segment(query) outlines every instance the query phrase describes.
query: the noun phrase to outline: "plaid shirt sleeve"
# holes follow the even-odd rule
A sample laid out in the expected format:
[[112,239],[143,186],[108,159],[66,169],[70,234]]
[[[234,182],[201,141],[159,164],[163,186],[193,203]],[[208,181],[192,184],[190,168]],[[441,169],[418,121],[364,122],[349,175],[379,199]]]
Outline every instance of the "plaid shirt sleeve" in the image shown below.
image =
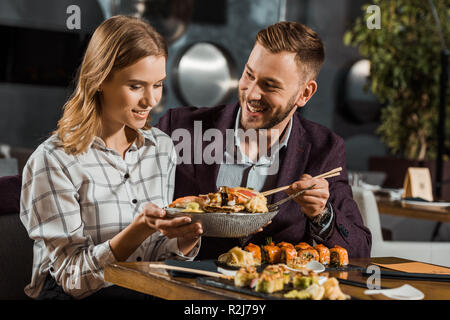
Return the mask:
[[36,241],[42,240],[48,252],[49,266],[49,272],[63,288],[67,292],[76,297],[82,297],[106,285],[103,279],[103,270],[104,266],[115,261],[109,245],[109,240],[99,244],[95,245],[91,239],[83,234],[83,222],[81,218],[77,191],[69,176],[67,171],[56,158],[53,154],[43,151],[36,154],[28,163],[24,171],[21,201],[21,219],[32,239]]

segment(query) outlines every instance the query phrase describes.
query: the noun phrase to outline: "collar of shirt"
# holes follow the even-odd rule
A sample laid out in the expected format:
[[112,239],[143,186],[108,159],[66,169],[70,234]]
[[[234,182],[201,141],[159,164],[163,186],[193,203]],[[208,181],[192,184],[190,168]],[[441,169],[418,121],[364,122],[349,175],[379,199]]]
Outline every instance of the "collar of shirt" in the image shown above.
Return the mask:
[[[283,147],[287,147],[287,144],[291,133],[292,127],[292,117],[288,124],[287,129],[278,144],[275,144],[272,146],[271,155],[270,157],[264,156],[260,157],[256,163],[250,159],[241,151],[238,134],[240,116],[241,114],[241,109],[239,108],[236,118],[235,122],[234,133],[234,141],[236,149],[240,154],[242,159],[245,163],[249,163],[257,165],[267,165],[272,163],[274,159],[276,153],[278,153]],[[273,146],[277,146],[274,149]]]
[[[137,137],[136,139],[130,147],[129,150],[135,151],[141,148],[142,146],[152,144],[156,145],[156,141],[155,138],[151,132],[151,129],[146,131],[141,129],[138,129],[137,133]],[[103,139],[97,136],[94,136],[94,138],[89,148],[96,146],[100,148],[105,150],[108,149]]]

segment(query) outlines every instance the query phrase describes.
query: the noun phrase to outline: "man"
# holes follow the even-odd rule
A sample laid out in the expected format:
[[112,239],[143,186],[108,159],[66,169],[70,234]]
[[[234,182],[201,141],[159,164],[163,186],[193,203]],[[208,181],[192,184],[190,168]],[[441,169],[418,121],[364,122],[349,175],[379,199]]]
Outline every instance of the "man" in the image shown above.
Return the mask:
[[[198,132],[200,123],[202,133],[213,128],[218,129],[226,142],[223,146],[226,161],[215,163],[194,161],[197,156],[217,141],[193,139],[190,143],[191,155],[182,154],[184,161],[176,167],[175,198],[188,195],[204,194],[216,191],[219,186],[246,186],[262,191],[290,184],[288,195],[313,185],[312,189],[281,206],[279,212],[272,222],[262,231],[241,239],[203,238],[200,252],[196,259],[213,259],[237,245],[243,246],[247,243],[264,244],[267,237],[272,237],[274,242],[285,241],[296,244],[300,241],[322,243],[329,247],[339,245],[347,249],[350,257],[370,257],[371,233],[364,225],[348,183],[345,162],[344,140],[325,127],[302,118],[296,110],[304,106],[317,90],[316,78],[324,59],[324,50],[322,42],[314,31],[304,25],[293,22],[280,22],[260,31],[239,82],[239,103],[208,108],[185,107],[169,110],[158,123],[158,127],[174,139],[175,144],[187,141],[177,141],[172,133],[181,127],[194,137]],[[327,179],[316,179],[312,177],[338,167],[343,167],[341,175]],[[268,197],[269,203],[273,203],[287,196],[283,191]],[[253,131],[266,133],[253,139],[244,134]],[[234,140],[230,143],[229,129],[235,129]],[[262,151],[264,145],[269,146],[270,156]],[[237,157],[242,161],[227,161]]]

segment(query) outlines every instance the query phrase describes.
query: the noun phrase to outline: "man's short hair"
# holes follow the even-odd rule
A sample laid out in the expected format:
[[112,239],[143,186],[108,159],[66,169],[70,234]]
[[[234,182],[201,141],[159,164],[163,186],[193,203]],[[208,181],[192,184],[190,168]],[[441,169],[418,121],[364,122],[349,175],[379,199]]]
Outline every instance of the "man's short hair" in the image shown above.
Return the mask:
[[308,79],[316,79],[324,60],[325,56],[324,47],[322,42],[317,33],[308,27],[300,23],[294,22],[284,22],[279,22],[259,31],[256,37],[257,42],[273,53],[279,53],[284,51],[296,53],[295,59],[301,71],[305,73]]

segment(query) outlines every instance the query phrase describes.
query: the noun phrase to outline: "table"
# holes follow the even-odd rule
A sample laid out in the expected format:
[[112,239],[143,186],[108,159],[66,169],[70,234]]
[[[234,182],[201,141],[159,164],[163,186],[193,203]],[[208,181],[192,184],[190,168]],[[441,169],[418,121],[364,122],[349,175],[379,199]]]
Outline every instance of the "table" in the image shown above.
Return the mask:
[[438,221],[432,233],[431,242],[435,240],[439,232],[441,225],[446,222],[450,224],[450,212],[441,212],[432,210],[428,210],[424,208],[403,207],[400,201],[396,200],[395,201],[378,197],[376,197],[377,204],[380,214],[385,214],[404,217],[422,219],[434,221]]
[[377,197],[376,199],[378,208],[380,214],[385,214],[413,218],[430,220],[440,222],[446,222],[450,223],[450,212],[448,213],[429,210],[423,209],[402,207],[401,202],[399,201],[394,201]]
[[[195,278],[172,277],[165,271],[161,269],[150,269],[148,266],[149,262],[121,262],[106,266],[104,271],[105,281],[130,289],[165,299],[176,300],[238,300],[242,299],[251,300],[259,300],[262,298],[199,284],[196,283]],[[425,299],[434,300],[450,300],[450,287],[449,282],[430,281],[418,280],[403,280],[388,278],[381,278],[381,287],[398,287],[406,283],[411,285],[422,291],[425,295]],[[371,300],[390,299],[382,295],[372,295],[368,296],[363,293],[365,288],[358,287],[341,283],[341,288],[343,292],[352,296],[358,299]],[[365,267],[372,263],[397,263],[411,261],[409,260],[391,257],[378,257],[367,259],[351,259],[349,264]],[[349,280],[366,283],[366,277],[362,276],[361,271],[337,272],[330,272],[330,277],[345,277]]]

